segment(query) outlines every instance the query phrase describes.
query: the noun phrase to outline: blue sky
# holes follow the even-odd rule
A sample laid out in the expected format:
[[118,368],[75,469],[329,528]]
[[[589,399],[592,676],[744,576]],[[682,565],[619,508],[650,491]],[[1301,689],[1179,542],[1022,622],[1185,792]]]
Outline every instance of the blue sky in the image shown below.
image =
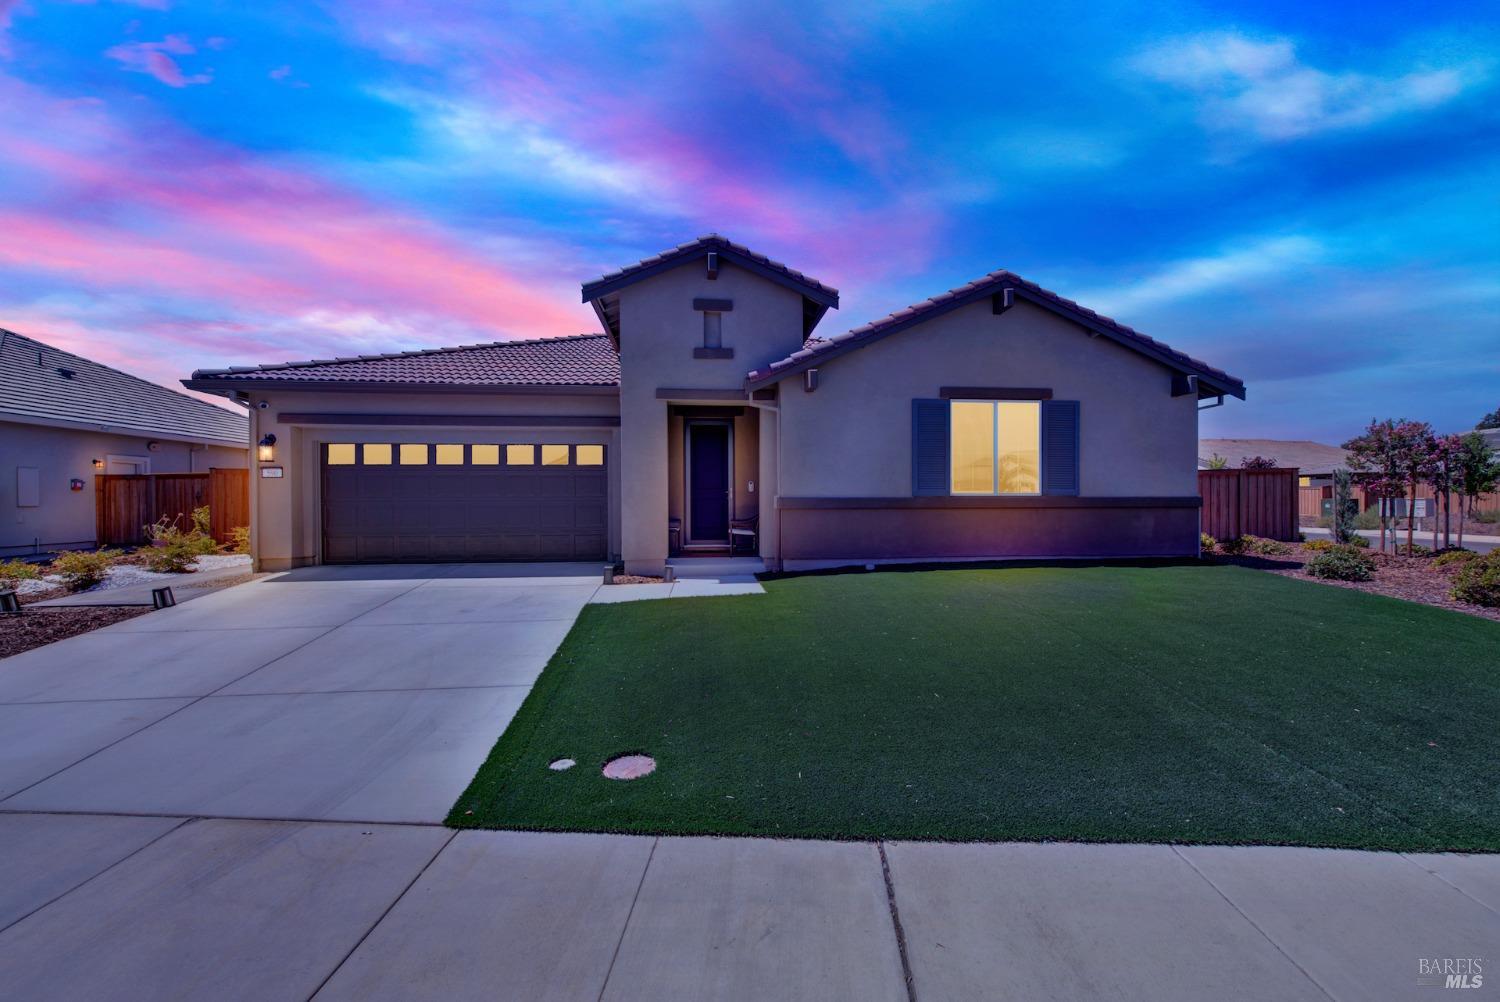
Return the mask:
[[194,368],[586,331],[595,325],[576,295],[579,281],[715,229],[841,288],[844,307],[823,320],[828,331],[847,329],[997,268],[1006,267],[1245,378],[1251,398],[1204,413],[1203,434],[1345,440],[1372,417],[1404,416],[1459,430],[1500,404],[1500,11],[1492,4],[1425,6],[1335,3],[1254,5],[722,4],[274,3],[0,0],[0,256],[0,324],[170,384]]

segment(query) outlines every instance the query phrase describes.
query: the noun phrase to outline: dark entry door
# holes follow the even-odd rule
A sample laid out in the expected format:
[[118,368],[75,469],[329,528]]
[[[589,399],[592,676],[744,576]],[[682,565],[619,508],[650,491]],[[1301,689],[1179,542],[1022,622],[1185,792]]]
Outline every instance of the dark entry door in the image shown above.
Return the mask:
[[692,543],[727,543],[729,539],[730,501],[730,426],[726,423],[693,423],[688,426],[689,494],[690,507],[688,540]]

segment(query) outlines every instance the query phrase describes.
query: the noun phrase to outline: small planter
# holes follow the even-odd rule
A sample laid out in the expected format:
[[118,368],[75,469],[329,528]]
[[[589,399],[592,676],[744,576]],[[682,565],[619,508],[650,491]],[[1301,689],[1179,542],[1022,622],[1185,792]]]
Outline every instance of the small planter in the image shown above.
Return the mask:
[[20,615],[21,611],[18,594],[13,588],[0,589],[0,614],[11,615]]

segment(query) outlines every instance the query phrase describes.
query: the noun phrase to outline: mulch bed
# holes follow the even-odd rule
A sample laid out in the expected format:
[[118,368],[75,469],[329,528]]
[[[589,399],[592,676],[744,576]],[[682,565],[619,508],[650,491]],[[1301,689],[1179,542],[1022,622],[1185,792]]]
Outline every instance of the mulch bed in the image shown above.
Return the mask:
[[1459,601],[1451,597],[1452,577],[1458,567],[1440,568],[1433,566],[1431,557],[1410,557],[1367,551],[1376,562],[1375,577],[1367,582],[1338,581],[1314,577],[1304,571],[1305,562],[1316,553],[1297,546],[1292,554],[1281,556],[1266,555],[1214,556],[1218,561],[1256,568],[1280,575],[1331,586],[1363,591],[1452,610],[1500,622],[1500,610]]
[[[38,608],[23,604],[21,615],[0,615],[0,659],[70,637],[95,630],[152,611],[146,607],[60,607]],[[29,598],[34,600],[57,596],[40,593]]]
[[664,578],[657,576],[629,575],[622,574],[616,574],[613,579],[613,584],[620,585],[647,584],[659,584],[664,582]]

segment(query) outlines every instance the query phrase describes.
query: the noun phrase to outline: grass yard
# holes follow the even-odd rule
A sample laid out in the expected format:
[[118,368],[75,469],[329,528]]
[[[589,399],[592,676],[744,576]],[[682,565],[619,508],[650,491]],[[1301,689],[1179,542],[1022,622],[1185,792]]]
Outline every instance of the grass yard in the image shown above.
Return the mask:
[[[661,833],[963,840],[1072,840],[1288,844],[1401,849],[1500,850],[1500,624],[1447,611],[1231,566],[1046,566],[809,576],[768,581],[767,595],[588,606],[450,817],[454,826]],[[604,779],[599,766],[613,755],[639,750],[657,758],[657,772],[631,783]],[[547,770],[558,756],[579,761],[569,772]]]

